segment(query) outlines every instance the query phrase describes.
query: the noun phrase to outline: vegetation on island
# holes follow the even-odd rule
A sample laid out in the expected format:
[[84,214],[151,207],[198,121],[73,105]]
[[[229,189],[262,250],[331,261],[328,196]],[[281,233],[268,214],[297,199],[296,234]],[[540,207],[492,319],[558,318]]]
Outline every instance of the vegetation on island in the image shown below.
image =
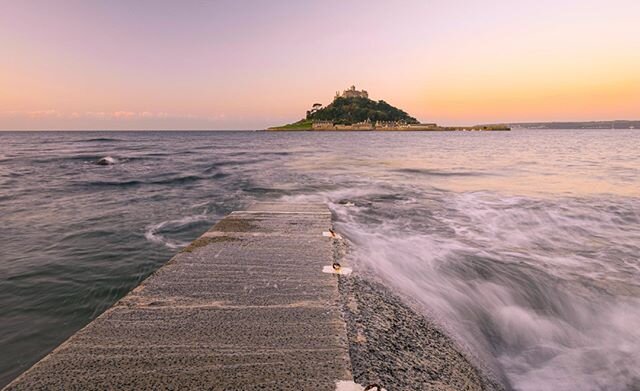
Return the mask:
[[325,121],[341,125],[351,125],[369,120],[373,123],[378,121],[387,122],[404,122],[410,124],[418,124],[417,119],[409,115],[404,111],[393,106],[382,100],[376,101],[367,98],[359,97],[336,97],[334,101],[325,107],[316,102],[306,114],[306,118],[291,124],[270,128],[273,130],[311,130],[313,122],[321,122]]
[[305,119],[301,119],[301,120],[294,123],[289,124],[281,126],[269,128],[269,129],[274,130],[310,130],[312,129],[313,121],[311,120]]
[[349,125],[369,120],[374,123],[378,121],[385,121],[404,122],[412,124],[420,123],[415,118],[410,116],[404,111],[393,106],[382,100],[376,101],[367,98],[359,97],[337,97],[332,103],[323,108],[318,108],[315,104],[313,109],[307,112],[306,119],[314,121],[332,121],[336,124]]

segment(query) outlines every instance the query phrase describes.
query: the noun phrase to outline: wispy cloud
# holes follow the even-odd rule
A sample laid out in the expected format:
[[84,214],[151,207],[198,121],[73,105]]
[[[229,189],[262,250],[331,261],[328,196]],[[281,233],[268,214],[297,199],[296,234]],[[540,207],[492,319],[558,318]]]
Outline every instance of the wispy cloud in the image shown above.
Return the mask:
[[212,120],[224,118],[224,114],[212,116],[199,116],[188,114],[173,114],[165,112],[137,111],[101,111],[71,112],[64,112],[54,109],[44,109],[46,110],[4,111],[0,111],[0,117],[25,118],[32,118],[36,119],[41,118],[74,119],[123,120],[152,119],[193,119]]
[[[229,119],[223,112],[198,115],[166,112],[162,111],[134,111],[128,110],[106,111],[65,111],[54,109],[39,109],[37,110],[10,110],[0,111],[0,130],[101,130],[105,129],[122,130],[143,130],[147,129],[162,130],[190,129],[195,130],[228,129],[244,129],[248,126],[240,126],[235,118]],[[263,125],[257,122],[249,128],[259,128]],[[246,117],[241,120],[246,122]]]
[[63,118],[65,117],[62,113],[57,110],[51,109],[43,110],[19,111],[0,111],[0,117],[16,117],[39,118]]

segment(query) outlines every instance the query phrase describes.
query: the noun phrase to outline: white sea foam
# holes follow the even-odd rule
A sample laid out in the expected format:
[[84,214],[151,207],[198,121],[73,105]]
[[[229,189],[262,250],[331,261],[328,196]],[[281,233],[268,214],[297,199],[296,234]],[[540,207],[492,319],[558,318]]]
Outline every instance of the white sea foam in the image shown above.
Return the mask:
[[171,249],[181,248],[186,246],[190,243],[186,241],[180,241],[169,238],[164,232],[169,231],[174,231],[191,224],[198,222],[207,221],[211,219],[211,217],[204,214],[199,214],[197,215],[186,216],[179,219],[169,220],[147,226],[144,235],[146,239],[152,242],[162,244]]
[[625,390],[640,385],[640,306],[636,254],[640,252],[638,230],[625,229],[615,222],[619,215],[637,214],[633,207],[616,202],[616,214],[607,207],[607,200],[591,201],[603,203],[598,213],[592,205],[575,199],[535,199],[524,197],[507,197],[483,193],[448,194],[448,198],[427,205],[416,201],[412,206],[400,201],[358,210],[332,202],[332,208],[338,219],[337,228],[354,243],[351,261],[379,275],[404,296],[412,298],[429,315],[448,328],[462,344],[518,390]]

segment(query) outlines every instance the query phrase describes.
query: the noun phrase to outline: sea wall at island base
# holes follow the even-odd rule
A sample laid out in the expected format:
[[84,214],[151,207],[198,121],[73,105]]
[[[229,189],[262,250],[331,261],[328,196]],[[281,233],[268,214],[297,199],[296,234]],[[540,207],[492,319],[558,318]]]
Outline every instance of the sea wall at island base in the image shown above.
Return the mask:
[[323,123],[321,124],[314,124],[310,127],[302,127],[298,128],[294,127],[280,128],[278,127],[266,129],[269,131],[424,131],[428,132],[435,131],[510,131],[511,128],[504,126],[461,126],[448,126],[444,127],[433,124],[423,124],[392,126],[377,126],[356,124],[352,125],[334,124],[329,124]]

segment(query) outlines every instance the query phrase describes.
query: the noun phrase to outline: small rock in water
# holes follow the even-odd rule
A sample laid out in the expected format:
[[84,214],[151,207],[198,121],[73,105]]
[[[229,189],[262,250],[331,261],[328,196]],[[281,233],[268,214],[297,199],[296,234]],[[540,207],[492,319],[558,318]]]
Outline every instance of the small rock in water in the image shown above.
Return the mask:
[[113,158],[109,156],[101,158],[95,162],[97,163],[95,164],[104,166],[108,165],[112,165],[116,163],[116,160]]

